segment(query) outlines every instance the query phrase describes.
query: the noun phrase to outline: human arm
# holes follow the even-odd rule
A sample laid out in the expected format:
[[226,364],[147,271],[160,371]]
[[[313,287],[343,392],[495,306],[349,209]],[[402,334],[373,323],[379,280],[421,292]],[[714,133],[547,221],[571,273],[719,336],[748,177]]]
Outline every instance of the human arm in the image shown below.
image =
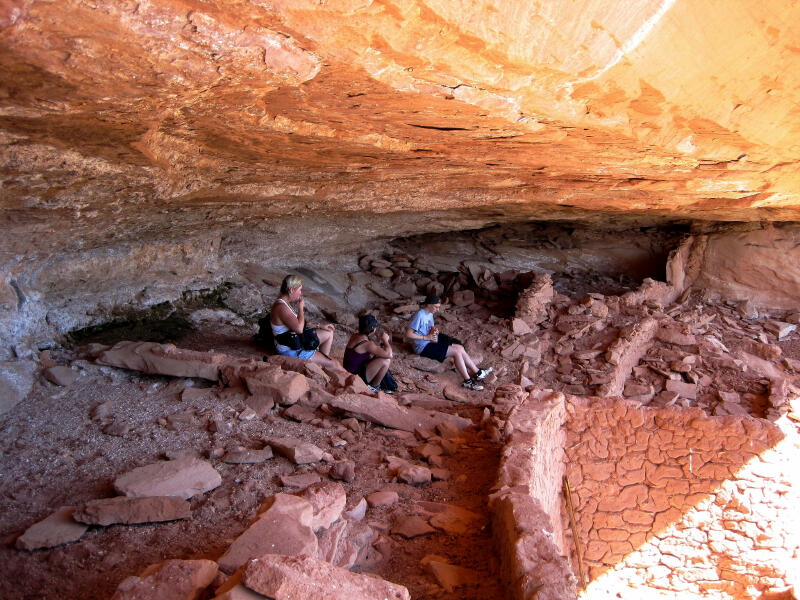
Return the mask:
[[393,350],[391,346],[391,336],[385,331],[381,333],[381,339],[379,343],[368,341],[364,347],[364,351],[369,353],[375,357],[382,358],[393,358]]
[[297,333],[302,333],[305,325],[304,304],[304,298],[301,297],[298,302],[298,311],[296,317],[291,310],[284,302],[278,301],[273,305],[272,310],[273,318],[276,325],[281,324],[285,326],[290,330]]
[[435,341],[436,335],[433,329],[426,335],[418,334],[413,328],[409,326],[404,333],[406,337],[412,340],[420,340]]

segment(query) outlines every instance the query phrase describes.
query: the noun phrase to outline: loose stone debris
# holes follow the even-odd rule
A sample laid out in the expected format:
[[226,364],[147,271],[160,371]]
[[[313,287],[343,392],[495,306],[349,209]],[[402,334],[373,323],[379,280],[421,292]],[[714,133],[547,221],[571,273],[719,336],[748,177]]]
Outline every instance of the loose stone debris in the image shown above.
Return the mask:
[[[796,584],[785,564],[798,553],[789,515],[800,488],[782,448],[797,444],[800,355],[796,313],[709,301],[700,291],[651,280],[632,287],[606,276],[571,277],[518,271],[497,261],[401,250],[362,258],[359,272],[318,274],[336,281],[344,298],[330,297],[308,280],[308,311],[337,322],[335,348],[341,349],[354,324],[348,298],[363,295],[398,347],[392,369],[401,386],[396,394],[372,393],[348,373],[306,362],[267,355],[251,344],[252,327],[226,315],[198,314],[202,329],[172,345],[125,340],[111,346],[52,351],[48,357],[78,376],[63,384],[44,382],[3,421],[4,473],[0,511],[7,542],[0,550],[9,577],[0,586],[3,597],[81,598],[90,587],[106,598],[182,597],[257,598],[268,594],[328,598],[575,598],[578,592],[576,548],[580,544],[591,591],[623,586],[684,591],[710,598],[738,597],[752,589],[778,594]],[[445,295],[440,325],[495,371],[483,392],[465,391],[452,368],[410,354],[401,333],[422,295],[431,291]],[[566,525],[562,489],[565,475],[574,491],[578,540]],[[61,410],[57,419],[46,407],[56,393]],[[689,262],[668,266],[691,279]]]
[[76,507],[62,507],[49,516],[28,528],[16,541],[16,547],[23,550],[34,550],[42,548],[49,548],[76,541],[87,531],[88,526],[76,521],[73,517]]

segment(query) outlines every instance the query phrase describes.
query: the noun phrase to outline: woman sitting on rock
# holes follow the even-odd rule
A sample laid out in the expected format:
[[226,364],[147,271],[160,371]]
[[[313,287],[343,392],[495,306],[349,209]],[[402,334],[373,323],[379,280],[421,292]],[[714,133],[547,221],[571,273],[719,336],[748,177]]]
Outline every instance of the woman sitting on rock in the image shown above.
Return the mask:
[[415,352],[421,356],[442,362],[449,358],[453,359],[456,369],[464,379],[463,386],[469,389],[480,391],[483,387],[480,382],[492,372],[492,368],[482,369],[478,368],[459,340],[439,333],[434,324],[434,314],[439,311],[441,303],[439,296],[433,294],[426,297],[421,308],[415,315],[406,330],[406,336],[413,341]]
[[385,331],[381,331],[379,344],[374,342],[368,337],[376,332],[379,324],[375,317],[368,314],[360,317],[358,332],[351,337],[347,344],[343,360],[343,365],[346,370],[360,376],[367,384],[372,392],[377,392],[389,368],[393,354],[389,334]]
[[[299,358],[333,366],[341,366],[330,358],[329,355],[333,340],[334,325],[330,324],[318,327],[316,331],[319,341],[319,350],[293,349],[279,342],[279,336],[291,331],[302,335],[305,325],[304,299],[302,295],[303,282],[297,275],[289,275],[282,281],[279,298],[273,303],[271,308],[270,319],[276,350],[281,355]],[[292,308],[292,304],[296,305],[296,310]]]

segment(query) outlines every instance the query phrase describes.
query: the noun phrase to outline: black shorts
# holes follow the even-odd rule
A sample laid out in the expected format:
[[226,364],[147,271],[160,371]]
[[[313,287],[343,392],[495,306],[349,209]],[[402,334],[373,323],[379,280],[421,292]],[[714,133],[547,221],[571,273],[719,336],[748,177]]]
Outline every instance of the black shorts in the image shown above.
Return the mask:
[[430,342],[425,346],[420,354],[420,356],[432,359],[442,363],[446,359],[447,351],[452,342],[445,340],[444,341]]

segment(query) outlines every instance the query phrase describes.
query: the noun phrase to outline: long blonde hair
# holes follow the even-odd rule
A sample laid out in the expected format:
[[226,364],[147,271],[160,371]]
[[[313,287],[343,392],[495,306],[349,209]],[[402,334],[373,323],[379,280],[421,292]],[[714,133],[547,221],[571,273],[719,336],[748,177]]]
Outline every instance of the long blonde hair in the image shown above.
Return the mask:
[[292,274],[286,276],[283,280],[281,285],[280,292],[283,295],[288,295],[290,291],[298,288],[302,286],[302,280],[299,276]]

